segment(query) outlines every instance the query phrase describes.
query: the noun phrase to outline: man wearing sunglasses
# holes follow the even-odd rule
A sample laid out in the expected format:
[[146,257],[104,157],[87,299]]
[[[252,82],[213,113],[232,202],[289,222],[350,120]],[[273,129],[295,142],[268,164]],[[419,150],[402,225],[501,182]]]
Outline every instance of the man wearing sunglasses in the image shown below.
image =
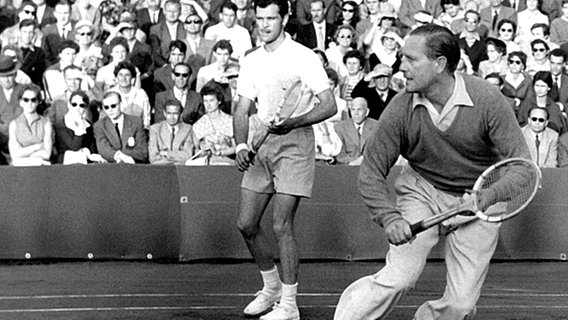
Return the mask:
[[187,45],[186,61],[194,72],[193,72],[189,81],[191,88],[195,88],[195,81],[197,77],[197,71],[202,67],[211,63],[212,57],[212,53],[215,42],[211,40],[207,39],[202,36],[202,31],[204,23],[200,16],[196,12],[192,12],[186,17],[185,22],[186,38],[182,40]]
[[204,112],[203,108],[200,108],[201,100],[201,96],[197,93],[189,88],[189,82],[192,72],[191,67],[186,63],[181,62],[174,67],[171,76],[174,85],[166,90],[157,94],[154,107],[154,123],[158,123],[166,119],[164,112],[166,102],[173,99],[179,101],[183,107],[183,111],[181,115],[183,122],[193,125]]
[[179,40],[175,40],[169,43],[169,48],[168,63],[159,68],[155,69],[153,75],[153,84],[155,94],[165,91],[169,88],[173,88],[174,84],[172,80],[172,72],[175,65],[184,61],[186,56],[187,50],[187,45],[183,41]]
[[521,130],[529,148],[532,160],[536,162],[539,167],[544,167],[553,168],[557,167],[557,154],[558,140],[559,136],[557,132],[547,127],[549,115],[547,108],[534,107],[529,111],[528,124],[521,129]]
[[103,98],[103,110],[106,115],[97,121],[94,125],[94,133],[98,152],[104,159],[111,163],[127,163],[131,164],[138,163],[146,163],[148,159],[148,148],[147,135],[141,120],[139,117],[128,115],[123,113],[120,107],[121,103],[121,97],[119,93],[114,91],[108,91]]

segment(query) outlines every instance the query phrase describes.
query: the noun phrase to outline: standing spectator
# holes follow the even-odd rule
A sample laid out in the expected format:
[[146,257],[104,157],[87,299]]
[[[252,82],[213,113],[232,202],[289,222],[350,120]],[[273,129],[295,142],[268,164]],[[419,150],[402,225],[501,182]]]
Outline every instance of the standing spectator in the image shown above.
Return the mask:
[[165,120],[150,126],[148,152],[149,150],[149,159],[151,164],[173,164],[182,165],[193,156],[194,151],[193,136],[193,131],[192,126],[181,121],[181,116],[183,112],[183,105],[177,100],[171,99],[165,102],[163,112],[163,116]]
[[[313,21],[313,14],[311,11],[311,4],[314,0],[297,0],[295,4],[295,15],[300,25],[308,24]],[[331,0],[324,0],[324,6],[325,10],[323,13],[324,18],[327,23],[334,24],[337,16],[336,6],[335,1]]]
[[200,92],[206,83],[213,79],[219,80],[222,75],[225,71],[230,62],[232,56],[233,50],[231,43],[227,40],[219,40],[213,47],[213,53],[215,58],[215,62],[200,68],[197,74],[196,91]]
[[114,74],[116,78],[116,85],[108,90],[119,93],[121,97],[120,109],[125,114],[139,117],[142,121],[144,128],[148,129],[150,127],[151,119],[151,108],[148,96],[144,90],[133,86],[133,80],[136,74],[136,69],[134,65],[126,61],[122,61],[114,68]]
[[339,75],[341,77],[345,77],[347,74],[347,70],[345,65],[343,62],[343,58],[347,52],[354,50],[353,48],[356,44],[355,33],[355,29],[349,25],[342,25],[337,28],[334,37],[335,41],[325,52],[326,58],[327,56],[329,66],[335,70]]
[[164,7],[165,20],[151,27],[150,30],[149,41],[152,48],[153,60],[156,66],[159,67],[163,66],[168,61],[169,46],[172,40],[182,40],[186,38],[186,34],[183,23],[179,19],[181,12],[181,4],[176,0],[167,0]]
[[565,107],[568,106],[568,75],[565,74],[564,71],[566,67],[567,55],[563,50],[559,49],[555,49],[550,52],[549,58],[550,66],[550,70],[553,80],[552,87],[550,93],[551,98],[556,102],[562,103]]
[[341,11],[335,23],[336,26],[348,25],[355,29],[357,25],[360,20],[358,4],[354,1],[349,0],[341,2]]
[[531,155],[531,159],[540,167],[549,168],[553,168],[557,167],[557,154],[559,133],[547,127],[549,114],[547,108],[534,107],[529,110],[528,124],[521,129],[525,138]]
[[158,123],[164,120],[165,103],[172,99],[177,100],[181,103],[183,110],[181,117],[182,121],[191,125],[192,125],[205,113],[201,105],[201,96],[189,88],[189,78],[191,77],[192,69],[186,63],[180,62],[174,66],[171,77],[173,85],[166,90],[157,94],[154,108],[154,123]]
[[146,0],[147,8],[141,8],[136,11],[137,23],[140,28],[145,34],[149,36],[151,27],[158,24],[163,22],[165,20],[165,16],[163,11],[161,7],[161,0]]
[[41,101],[41,90],[39,86],[32,84],[23,86],[17,96],[22,112],[19,116],[10,122],[9,127],[9,150],[12,160],[13,166],[28,166],[49,165],[52,154],[54,134],[52,124],[47,118],[42,116],[37,113],[37,108]]
[[363,79],[356,85],[351,94],[353,98],[362,97],[366,99],[369,110],[368,117],[373,119],[378,120],[385,109],[397,92],[389,87],[391,79],[394,70],[389,66],[384,64],[377,64],[371,72],[367,73]]
[[168,63],[163,65],[162,67],[155,70],[153,74],[154,88],[154,92],[157,94],[166,90],[173,87],[174,83],[172,79],[172,72],[175,65],[184,61],[186,56],[187,51],[187,47],[185,43],[180,40],[175,40],[170,43],[169,48]]
[[485,41],[481,37],[478,31],[480,17],[478,13],[474,11],[467,11],[465,14],[465,27],[464,31],[460,34],[458,42],[460,46],[466,53],[472,65],[474,73],[478,71],[479,64],[482,60],[486,59],[486,48]]
[[24,87],[23,85],[16,82],[16,73],[18,69],[14,60],[10,57],[2,55],[0,57],[0,164],[4,165],[10,162],[8,143],[9,133],[9,124],[21,114],[22,110],[20,107],[18,95]]
[[501,20],[506,19],[517,22],[517,12],[513,9],[509,7],[503,5],[503,0],[490,0],[490,6],[484,8],[479,11],[480,23],[488,28],[490,37],[496,37],[498,33],[498,25]]
[[400,21],[405,27],[410,28],[415,24],[414,15],[420,11],[425,11],[429,13],[432,17],[437,17],[443,12],[440,0],[406,0],[401,2],[401,6],[399,10],[399,17]]
[[237,59],[243,57],[246,51],[252,48],[251,36],[247,30],[236,23],[236,18],[237,6],[233,3],[227,0],[221,7],[221,22],[209,27],[205,32],[205,38],[214,41],[216,43],[221,40],[227,40],[230,42],[233,49],[233,56]]
[[[37,22],[36,16],[37,12],[37,7],[32,1],[26,0],[22,4],[18,12],[17,19],[17,23],[9,27],[2,31],[0,35],[0,42],[3,47],[10,45],[14,45],[19,46],[20,36],[20,28],[19,24],[24,20],[31,19]],[[41,47],[43,42],[44,35],[40,29],[36,27],[35,35],[33,39],[34,46]]]
[[52,65],[58,62],[58,50],[62,42],[66,40],[75,40],[75,36],[73,31],[74,27],[74,23],[70,20],[71,14],[71,4],[65,0],[59,0],[55,7],[54,15],[58,21],[43,28],[44,38],[42,47],[46,53],[48,61],[48,65]]
[[526,71],[530,76],[534,76],[535,73],[539,71],[550,71],[550,63],[548,58],[549,46],[544,40],[540,39],[536,39],[531,42],[531,49],[532,55],[528,58],[527,62]]
[[562,0],[562,16],[553,20],[550,25],[550,41],[560,45],[568,41],[568,0]]
[[187,47],[186,61],[193,71],[190,80],[190,87],[195,88],[198,70],[202,67],[211,63],[212,56],[215,43],[214,41],[204,38],[202,34],[203,21],[197,13],[192,13],[185,19],[185,27],[187,38],[183,40]]
[[517,108],[521,103],[527,96],[533,92],[533,87],[531,77],[525,70],[527,57],[525,53],[521,51],[510,52],[508,58],[508,69],[504,78],[503,93],[507,96],[515,99]]
[[107,161],[113,163],[127,163],[131,164],[138,163],[145,163],[148,159],[148,148],[147,135],[140,118],[135,116],[128,115],[123,113],[120,108],[121,100],[120,94],[114,91],[106,92],[103,98],[103,110],[107,116],[99,119],[94,126],[94,132],[98,153]]
[[344,99],[349,103],[352,99],[352,92],[354,88],[365,75],[364,68],[366,61],[364,56],[361,52],[357,50],[353,50],[345,54],[343,61],[345,65],[347,70],[347,75],[340,82],[340,97]]
[[478,73],[480,77],[484,78],[491,73],[496,72],[502,75],[506,74],[508,66],[507,65],[507,53],[506,44],[502,41],[498,39],[494,38],[488,38],[486,41],[486,51],[487,59],[480,62]]
[[335,158],[338,164],[361,165],[363,151],[368,140],[379,123],[376,120],[369,117],[369,110],[367,100],[361,97],[353,98],[353,100],[349,107],[351,118],[343,120],[337,123],[334,128],[336,133],[340,138],[342,147],[340,152]]
[[311,49],[318,49],[324,52],[328,47],[333,38],[336,26],[325,21],[324,18],[325,5],[323,0],[313,0],[310,4],[312,19],[311,23],[304,24],[299,27],[296,41]]
[[45,53],[41,48],[34,45],[33,41],[37,27],[36,22],[31,19],[27,19],[20,22],[20,41],[19,41],[21,52],[22,50],[21,70],[28,75],[33,83],[39,86],[43,86],[42,79],[44,73],[46,69],[47,58]]

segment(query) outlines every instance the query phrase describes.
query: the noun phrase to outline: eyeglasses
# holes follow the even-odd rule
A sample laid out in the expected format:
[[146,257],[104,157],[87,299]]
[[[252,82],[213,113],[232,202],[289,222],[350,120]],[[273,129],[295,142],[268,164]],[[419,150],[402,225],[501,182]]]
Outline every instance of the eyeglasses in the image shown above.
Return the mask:
[[176,77],[180,77],[180,76],[185,78],[189,77],[189,73],[185,73],[173,72],[173,73]]
[[94,34],[91,32],[86,32],[82,33],[79,33],[80,36],[91,36]]
[[75,107],[79,106],[81,108],[85,108],[86,106],[86,104],[84,103],[71,103],[72,108],[73,107]]
[[35,11],[23,10],[26,14],[34,15],[35,17],[36,13]]
[[105,105],[103,106],[104,110],[108,110],[112,108],[113,109],[117,107],[119,105],[117,104],[113,104],[109,105]]
[[507,29],[501,28],[500,31],[503,32],[513,32],[513,29]]
[[350,9],[344,8],[341,10],[344,12],[354,12],[354,9]]
[[516,64],[520,65],[523,63],[519,60],[508,60],[508,63],[511,64]]
[[532,51],[535,52],[544,52],[547,50],[544,48],[533,48]]
[[202,21],[200,20],[188,20],[184,22],[187,24],[202,24]]
[[547,120],[543,118],[531,117],[530,119],[534,122],[538,122],[542,123],[546,121]]
[[337,37],[340,38],[346,38],[350,39],[354,36],[352,35],[341,35]]
[[389,37],[383,37],[383,38],[386,42],[387,40],[390,41],[395,41],[395,38]]
[[38,101],[37,97],[32,98],[22,97],[22,101],[27,103],[30,102],[34,103],[38,102]]

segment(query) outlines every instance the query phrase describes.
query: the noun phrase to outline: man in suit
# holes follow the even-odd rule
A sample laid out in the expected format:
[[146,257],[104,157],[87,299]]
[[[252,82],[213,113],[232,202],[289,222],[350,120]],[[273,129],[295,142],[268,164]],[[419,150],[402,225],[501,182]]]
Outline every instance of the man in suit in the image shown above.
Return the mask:
[[192,126],[181,121],[181,115],[183,112],[183,106],[177,99],[171,99],[165,102],[163,112],[165,120],[155,124],[150,127],[149,144],[148,148],[149,153],[150,164],[175,164],[182,165],[192,157],[194,150]]
[[58,62],[59,47],[64,40],[75,40],[73,31],[74,25],[70,18],[71,14],[71,4],[65,0],[61,0],[56,4],[54,13],[57,20],[56,23],[48,25],[43,29],[44,37],[42,47],[47,55],[48,63],[48,67]]
[[46,68],[46,55],[42,48],[35,46],[33,42],[37,26],[35,21],[31,19],[27,19],[20,22],[20,40],[19,42],[22,53],[22,61],[21,70],[28,75],[33,83],[43,88],[42,78]]
[[141,8],[136,11],[137,23],[141,30],[147,35],[149,35],[151,27],[158,24],[164,22],[165,18],[163,11],[161,7],[161,0],[146,0],[147,8]]
[[207,39],[201,36],[203,22],[201,18],[196,12],[192,12],[185,18],[185,28],[187,36],[184,42],[187,46],[186,61],[193,71],[192,76],[189,81],[191,88],[195,88],[195,82],[198,70],[202,67],[211,63],[213,47],[216,43],[214,41]]
[[553,85],[551,89],[549,94],[554,101],[562,103],[565,107],[568,106],[568,76],[564,74],[564,70],[566,66],[567,54],[561,49],[558,48],[551,51],[549,55],[550,66],[550,70],[553,80]]
[[41,29],[50,24],[56,23],[57,20],[54,13],[54,8],[50,6],[47,5],[45,0],[33,0],[34,4],[36,4],[37,7],[36,12],[36,16],[39,27]]
[[[296,18],[300,24],[308,24],[313,21],[313,16],[311,12],[311,4],[314,0],[296,0]],[[334,25],[337,14],[337,8],[334,0],[323,0],[325,10],[323,14],[327,23]]]
[[549,115],[547,108],[533,107],[529,113],[528,124],[521,129],[528,145],[532,160],[540,167],[544,167],[553,168],[557,167],[557,158],[558,140],[559,136],[557,132],[547,127]]
[[171,75],[171,78],[174,85],[163,92],[157,93],[154,108],[154,123],[159,123],[165,119],[164,115],[165,105],[168,100],[174,99],[179,100],[183,107],[183,111],[181,115],[183,122],[193,125],[204,113],[204,110],[201,104],[201,96],[197,93],[189,89],[189,78],[191,75],[192,71],[188,64],[182,62],[177,64],[176,64]]
[[152,49],[154,63],[156,67],[160,67],[167,63],[169,50],[169,45],[171,41],[178,40],[182,40],[186,38],[186,34],[183,23],[179,19],[181,12],[181,5],[179,1],[169,0],[165,4],[164,9],[165,19],[164,21],[153,26],[150,29],[149,41]]
[[503,5],[503,0],[490,0],[490,6],[482,9],[479,11],[481,21],[480,22],[481,25],[485,25],[489,30],[489,36],[494,37],[498,37],[498,32],[497,27],[500,21],[504,19],[513,20],[516,24],[517,20],[517,12],[513,9],[509,7]]
[[325,4],[323,0],[315,0],[310,3],[310,10],[313,22],[299,26],[296,41],[311,49],[317,49],[324,51],[328,48],[329,44],[332,40],[335,32],[335,25],[325,22]]
[[367,102],[363,97],[358,97],[353,99],[349,107],[351,118],[346,119],[336,123],[334,128],[342,143],[342,147],[340,152],[335,158],[338,164],[360,165],[362,159],[362,155],[365,145],[373,130],[378,125],[378,121],[375,120],[368,117],[369,111]]
[[356,85],[351,94],[351,98],[363,97],[367,102],[370,110],[369,111],[368,117],[372,119],[378,120],[383,111],[391,100],[397,93],[397,92],[389,87],[390,82],[392,75],[392,69],[390,66],[383,64],[378,64],[372,71],[365,75],[365,77]]
[[[421,0],[406,0],[402,1],[398,16],[401,23],[406,27],[411,28],[415,23],[414,19],[414,15],[420,11],[425,11],[430,13],[433,17],[437,17],[443,12],[442,7],[439,0],[426,0],[425,2]],[[426,3],[423,7],[422,3]]]
[[16,83],[15,78],[16,78],[17,66],[14,60],[10,57],[3,55],[0,58],[0,164],[8,164],[9,155],[8,144],[9,131],[8,129],[10,122],[18,117],[22,112],[17,96],[23,85]]
[[120,94],[113,91],[108,91],[103,98],[103,108],[107,116],[100,119],[94,124],[94,133],[98,152],[107,161],[113,163],[127,163],[131,164],[138,163],[146,163],[148,159],[148,146],[147,135],[141,120],[139,117],[127,115],[122,112],[120,108],[121,100]]
[[185,43],[180,40],[175,40],[170,43],[169,48],[168,63],[163,65],[162,67],[155,70],[153,74],[154,88],[154,92],[157,94],[166,90],[173,87],[174,85],[172,78],[173,67],[177,64],[184,61],[187,51],[187,47]]

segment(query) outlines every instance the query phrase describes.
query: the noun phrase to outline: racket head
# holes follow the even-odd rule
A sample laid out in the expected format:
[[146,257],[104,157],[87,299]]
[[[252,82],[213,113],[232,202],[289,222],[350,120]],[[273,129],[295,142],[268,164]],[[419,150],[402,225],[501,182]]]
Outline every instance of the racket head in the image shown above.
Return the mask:
[[499,222],[507,220],[513,217],[519,213],[528,205],[535,195],[541,185],[541,172],[539,168],[533,161],[522,158],[511,158],[499,162],[493,165],[484,171],[477,180],[473,188],[475,207],[475,213],[477,217],[485,221],[492,222]]
[[314,95],[310,89],[300,80],[296,80],[291,86],[287,88],[277,108],[272,121],[271,122],[272,125],[276,125],[280,124],[290,118],[300,106],[304,106],[308,105],[312,102]]

